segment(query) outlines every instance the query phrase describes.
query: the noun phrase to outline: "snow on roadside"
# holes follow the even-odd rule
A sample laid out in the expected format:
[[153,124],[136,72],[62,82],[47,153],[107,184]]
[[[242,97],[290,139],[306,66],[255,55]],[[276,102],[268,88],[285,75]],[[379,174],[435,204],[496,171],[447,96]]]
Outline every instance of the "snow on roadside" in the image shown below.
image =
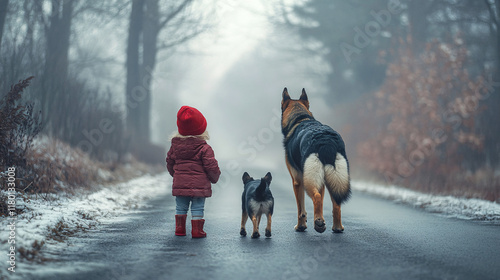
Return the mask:
[[451,196],[441,196],[421,193],[395,186],[386,186],[370,182],[356,181],[352,183],[353,190],[364,192],[395,201],[401,203],[407,204],[422,208],[429,212],[438,213],[448,217],[471,220],[478,220],[492,222],[496,224],[500,224],[500,204],[493,202],[477,199],[473,199],[459,198]]
[[[45,242],[44,246],[59,245],[57,234],[51,233],[51,229],[61,223],[65,225],[63,229],[69,232],[81,228],[87,229],[101,223],[110,222],[113,217],[133,211],[143,206],[148,199],[167,194],[171,186],[171,177],[166,173],[155,175],[146,175],[126,182],[108,186],[103,186],[99,191],[71,196],[58,195],[56,199],[48,199],[41,196],[36,197],[32,195],[23,200],[20,196],[16,199],[17,207],[26,209],[19,215],[15,221],[16,232],[15,245],[17,253],[16,257],[20,258],[19,248],[31,249],[34,242]],[[8,227],[10,220],[3,218],[0,222],[1,231],[0,244],[0,263],[7,264],[7,254],[11,245],[7,243],[9,234]]]

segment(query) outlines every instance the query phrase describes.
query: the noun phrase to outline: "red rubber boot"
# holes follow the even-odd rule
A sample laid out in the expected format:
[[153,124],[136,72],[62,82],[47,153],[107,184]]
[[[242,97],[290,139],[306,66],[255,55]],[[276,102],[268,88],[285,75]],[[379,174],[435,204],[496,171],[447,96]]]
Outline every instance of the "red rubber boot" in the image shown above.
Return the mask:
[[203,230],[203,228],[205,220],[203,219],[197,219],[195,220],[191,220],[192,226],[192,238],[204,238],[206,237],[206,233]]
[[175,231],[175,235],[178,236],[186,236],[186,222],[187,214],[183,214],[185,215],[175,215],[176,224]]

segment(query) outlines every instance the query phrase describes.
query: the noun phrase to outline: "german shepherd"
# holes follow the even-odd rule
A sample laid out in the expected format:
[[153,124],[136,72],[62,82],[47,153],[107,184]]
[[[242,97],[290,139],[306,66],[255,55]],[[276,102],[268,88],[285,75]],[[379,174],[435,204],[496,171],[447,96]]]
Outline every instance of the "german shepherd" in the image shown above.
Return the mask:
[[253,226],[253,231],[252,238],[256,238],[260,237],[259,230],[259,226],[262,214],[267,215],[267,226],[265,232],[266,237],[271,237],[271,217],[273,213],[274,203],[274,199],[269,187],[272,179],[271,173],[268,172],[261,180],[254,180],[246,171],[242,177],[244,185],[244,190],[242,196],[242,217],[240,235],[245,236],[247,235],[245,227],[248,217],[252,220]]
[[282,132],[284,136],[284,144],[287,168],[292,178],[298,211],[298,222],[295,227],[295,231],[305,231],[307,219],[304,201],[304,191],[312,198],[314,206],[314,227],[316,231],[321,233],[325,231],[326,227],[323,215],[323,202],[325,185],[329,193],[333,204],[333,232],[338,233],[343,232],[344,228],[341,222],[341,204],[349,199],[351,193],[350,184],[349,165],[346,155],[344,142],[341,136],[330,127],[317,121],[309,110],[309,101],[304,88],[299,100],[291,100],[286,87],[282,95]]

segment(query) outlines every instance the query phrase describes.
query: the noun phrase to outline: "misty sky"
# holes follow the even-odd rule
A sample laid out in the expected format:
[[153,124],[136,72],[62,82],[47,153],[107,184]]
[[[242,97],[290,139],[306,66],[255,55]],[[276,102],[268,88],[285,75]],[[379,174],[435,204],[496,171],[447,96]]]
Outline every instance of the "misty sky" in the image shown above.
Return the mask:
[[[208,120],[208,129],[212,137],[211,144],[219,158],[275,167],[282,163],[281,134],[279,127],[272,127],[275,121],[279,126],[281,94],[284,86],[288,87],[292,98],[298,98],[303,86],[307,89],[312,104],[311,108],[317,116],[328,109],[321,98],[320,86],[314,84],[321,79],[313,76],[308,70],[307,58],[300,58],[281,51],[287,49],[289,44],[297,43],[297,38],[279,35],[268,20],[269,10],[261,1],[249,1],[242,4],[236,1],[226,0],[217,5],[217,21],[214,29],[191,42],[190,48],[195,52],[173,58],[181,64],[180,70],[166,63],[167,70],[160,64],[157,68],[157,83],[154,89],[154,98],[164,101],[169,110],[153,111],[153,140],[169,146],[162,131],[154,131],[165,127],[169,130],[174,130],[177,109],[184,104],[196,107],[202,111]],[[166,79],[161,78],[163,74],[170,76]],[[172,92],[176,99],[172,98]]]
[[[276,129],[269,135],[270,123],[279,118],[282,89],[287,86],[292,98],[299,98],[302,88],[306,88],[311,104],[311,110],[318,119],[335,127],[337,121],[331,118],[334,109],[324,103],[323,96],[328,94],[324,83],[325,63],[318,58],[297,51],[304,43],[293,31],[277,28],[271,21],[274,1],[250,1],[222,0],[215,3],[208,1],[191,6],[192,13],[208,10],[215,12],[204,15],[212,25],[211,29],[177,49],[160,52],[153,76],[152,129],[152,141],[168,148],[170,144],[169,137],[176,129],[176,112],[183,105],[195,106],[207,117],[212,146],[220,160],[235,160],[239,162],[274,167],[284,165],[281,132]],[[128,18],[126,14],[120,21],[102,25],[97,29],[81,25],[77,27],[78,38],[90,57],[99,57],[109,62],[81,67],[75,62],[75,71],[89,82],[96,81],[103,88],[111,88],[117,103],[123,103],[125,78],[125,59]],[[251,142],[256,137],[258,142]]]

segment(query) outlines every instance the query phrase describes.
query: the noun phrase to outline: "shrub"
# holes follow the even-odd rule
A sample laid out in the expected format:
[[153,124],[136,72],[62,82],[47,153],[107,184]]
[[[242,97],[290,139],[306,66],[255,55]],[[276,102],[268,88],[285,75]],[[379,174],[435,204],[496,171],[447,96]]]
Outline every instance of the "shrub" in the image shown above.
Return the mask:
[[51,113],[50,130],[53,136],[87,153],[93,158],[103,162],[115,163],[121,160],[126,150],[126,144],[124,133],[123,115],[122,111],[112,100],[111,93],[104,94],[98,90],[90,87],[83,82],[73,78],[65,85],[64,106],[57,108]]
[[468,184],[463,175],[469,173],[473,173],[484,167],[482,152],[484,147],[483,136],[477,128],[477,118],[480,112],[487,108],[488,89],[486,80],[481,76],[474,78],[470,77],[467,71],[467,49],[461,40],[457,39],[451,44],[446,44],[436,41],[429,43],[421,57],[415,57],[409,46],[402,41],[402,46],[397,55],[399,59],[389,65],[386,80],[382,87],[366,105],[369,118],[377,117],[377,122],[370,120],[373,126],[369,128],[369,137],[358,145],[358,152],[365,166],[383,176],[388,183],[404,185],[426,191],[450,193],[464,185]]
[[[28,150],[33,144],[34,137],[39,133],[41,125],[40,120],[40,113],[33,113],[33,103],[28,102],[26,103],[21,102],[21,94],[25,88],[29,86],[30,82],[35,77],[30,77],[11,87],[10,91],[2,99],[0,107],[0,166],[3,172],[9,167],[15,166],[17,171],[17,177],[22,178],[28,172],[26,157]],[[22,181],[17,185],[18,189],[27,183]]]

